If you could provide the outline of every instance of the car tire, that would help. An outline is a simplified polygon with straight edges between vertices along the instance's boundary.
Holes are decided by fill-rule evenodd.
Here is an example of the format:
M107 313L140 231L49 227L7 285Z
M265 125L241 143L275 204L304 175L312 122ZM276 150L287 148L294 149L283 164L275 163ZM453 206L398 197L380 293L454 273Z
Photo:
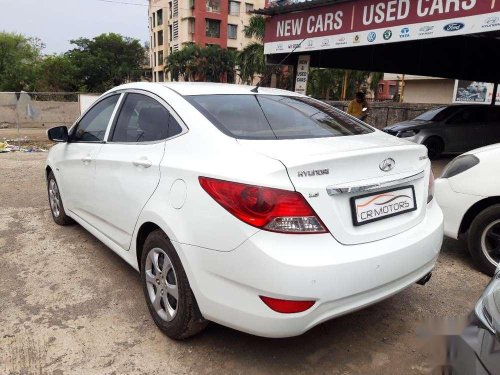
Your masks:
M500 203L487 208L477 215L470 227L468 235L468 247L473 259L480 271L492 277L500 258Z
M55 223L62 226L73 224L74 220L67 215L65 211L62 199L60 193L58 185L54 175L52 171L48 173L47 182L47 188L49 203L51 211L52 216Z
M430 160L436 160L440 158L444 150L444 144L442 140L440 138L436 137L430 137L423 142L423 145L427 147L428 151L428 156Z
M149 311L156 325L170 338L180 340L193 336L205 329L208 323L202 316L193 293L191 289L184 269L175 249L163 231L155 229L147 238L144 244L141 259L141 282Z

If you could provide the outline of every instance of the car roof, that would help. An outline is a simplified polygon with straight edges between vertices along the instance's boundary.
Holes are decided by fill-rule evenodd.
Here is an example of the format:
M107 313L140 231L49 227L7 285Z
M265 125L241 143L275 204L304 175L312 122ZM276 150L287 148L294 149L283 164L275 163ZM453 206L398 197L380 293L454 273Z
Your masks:
M121 89L140 89L155 92L159 91L162 87L170 89L183 96L198 95L217 95L232 94L230 95L256 94L250 90L255 89L256 86L235 84L200 82L170 82L160 83L138 82L136 83L130 83L114 88L113 91ZM290 91L278 89L259 87L258 94L278 95L297 96L301 95Z

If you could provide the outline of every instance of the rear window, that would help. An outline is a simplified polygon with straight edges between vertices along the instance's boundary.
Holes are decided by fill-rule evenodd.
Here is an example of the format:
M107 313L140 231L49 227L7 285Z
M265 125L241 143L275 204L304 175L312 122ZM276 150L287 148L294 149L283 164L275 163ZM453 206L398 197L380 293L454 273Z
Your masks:
M334 137L352 135L366 134L374 131L370 127L334 108L325 104L309 98L285 96L265 95L196 95L185 97L216 126L226 134L236 138L245 139L288 139Z
M447 118L458 109L458 107L454 107L452 106L448 107L442 106L444 107L439 107L431 110L422 114L415 118L415 120L428 121L442 121Z

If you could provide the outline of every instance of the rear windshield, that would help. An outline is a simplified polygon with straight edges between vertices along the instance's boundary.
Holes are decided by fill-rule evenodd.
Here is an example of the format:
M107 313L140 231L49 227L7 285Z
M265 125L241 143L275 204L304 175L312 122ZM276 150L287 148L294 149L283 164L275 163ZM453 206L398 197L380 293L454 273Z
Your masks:
M187 96L186 99L205 115L213 124L226 134L236 138L245 139L288 139L334 137L352 135L366 134L373 131L370 127L359 121L348 116L343 112L321 102L309 98L285 96L265 95L201 95Z
M456 108L452 106L451 107L447 107L443 106L444 107L439 107L424 113L415 118L415 120L428 121L441 121L445 119L449 116L454 112L456 111Z

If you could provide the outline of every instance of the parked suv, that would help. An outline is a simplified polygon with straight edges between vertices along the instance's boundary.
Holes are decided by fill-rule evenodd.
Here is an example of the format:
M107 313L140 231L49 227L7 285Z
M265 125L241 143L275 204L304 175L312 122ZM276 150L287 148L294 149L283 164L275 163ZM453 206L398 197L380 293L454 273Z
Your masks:
M50 149L46 169L50 205L55 223L63 225L76 221L114 251L140 273L147 305L156 325L172 338L186 338L202 330L208 320L260 336L281 337L298 335L322 322L387 298L418 281L423 284L429 279L442 243L443 214L433 198L433 178L425 147L389 136L326 104L289 91L222 84L178 83L160 84L136 83L118 87L104 94L70 129L60 127L49 130L49 138L60 143Z

